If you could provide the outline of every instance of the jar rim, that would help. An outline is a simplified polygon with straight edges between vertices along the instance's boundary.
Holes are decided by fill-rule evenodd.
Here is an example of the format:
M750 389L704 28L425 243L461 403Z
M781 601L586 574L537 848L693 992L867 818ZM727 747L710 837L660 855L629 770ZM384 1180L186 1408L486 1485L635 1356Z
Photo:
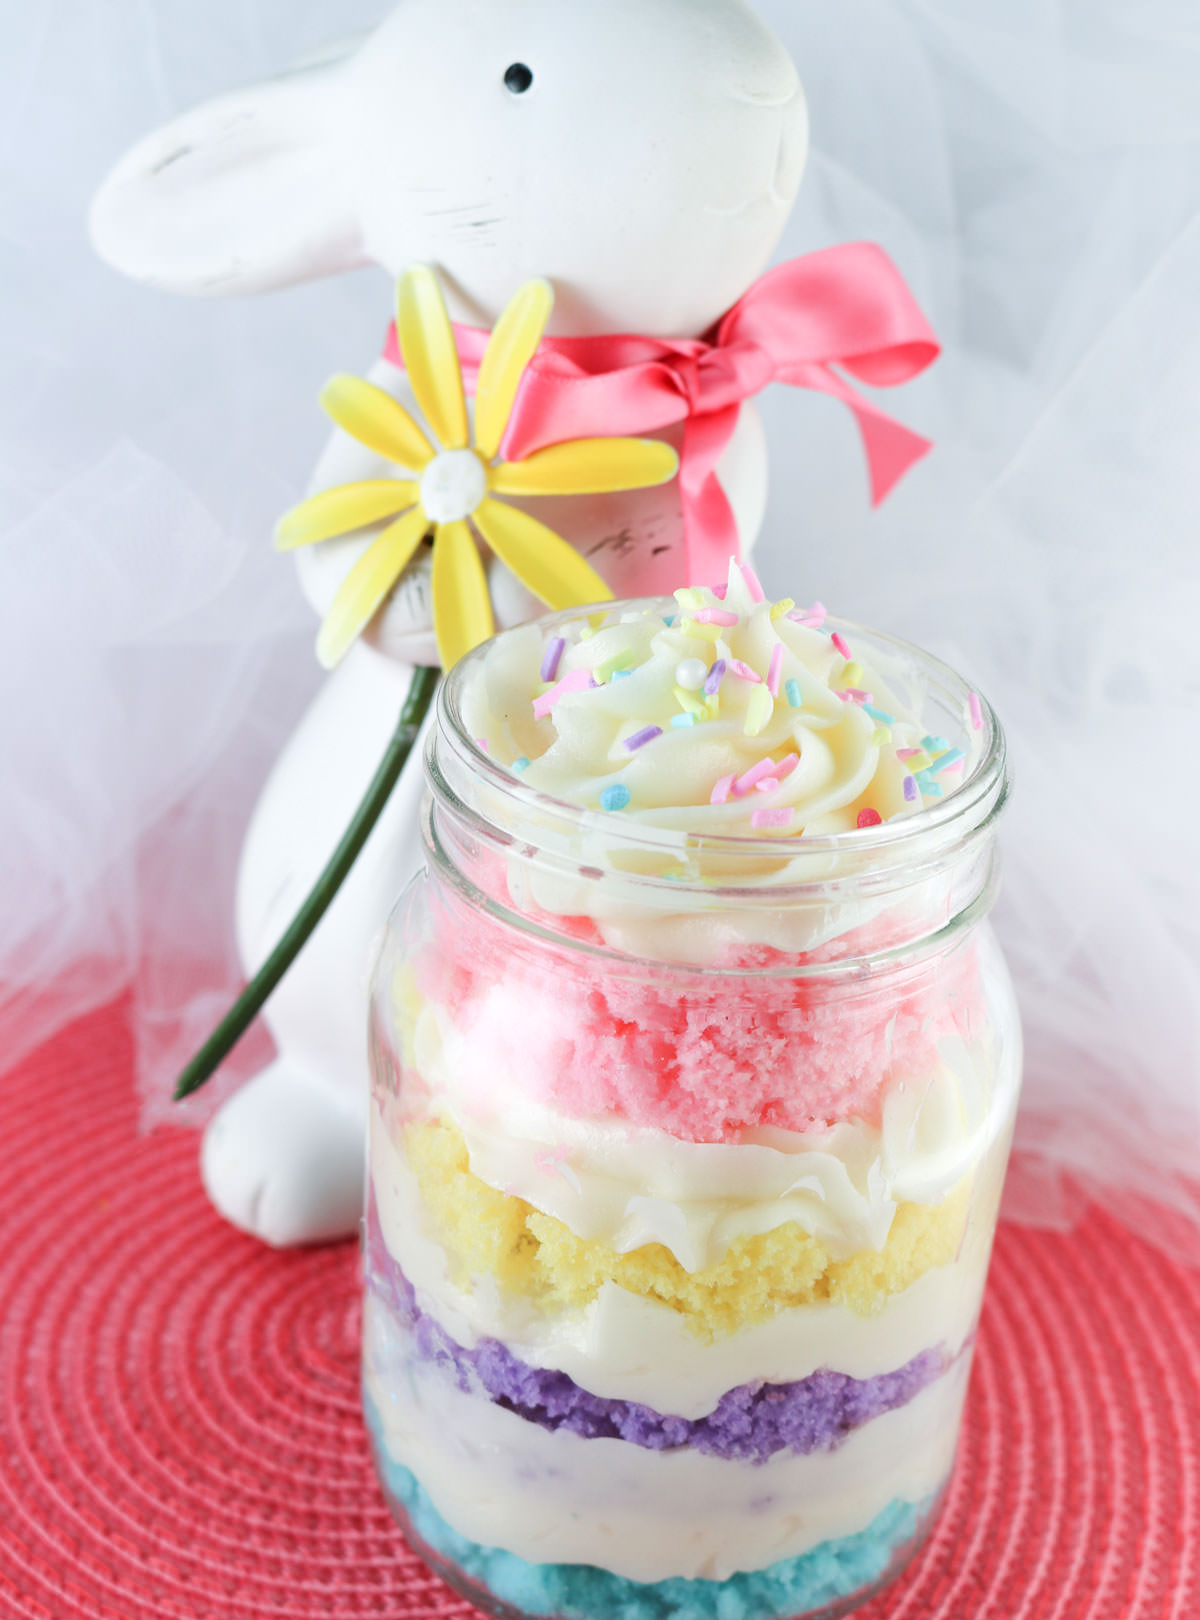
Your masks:
M484 751L464 723L460 701L464 686L493 643L485 642L461 659L441 685L427 755L427 772L436 795L473 822L477 831L507 830L464 800L445 769L438 769L441 744L447 748L454 765L485 783L500 803L512 804L514 824L524 809L543 829L597 827L612 846L663 853L698 852L747 862L807 857L853 866L886 861L890 867L904 851L919 859L922 849L934 849L943 862L958 844L990 829L1006 806L1010 791L1006 738L988 698L944 661L907 640L856 621L829 615L826 623L849 636L868 639L921 672L961 714L967 712L972 694L977 701L984 746L961 783L936 803L876 825L834 833L763 836L674 830L615 811L582 807L530 786ZM612 608L675 606L673 598L641 598L630 602L594 604L546 615L535 622L548 630ZM838 875L752 887L752 892L779 899L792 892L818 889L840 880ZM742 885L704 884L706 894L743 893ZM688 888L687 879L642 877L641 881Z

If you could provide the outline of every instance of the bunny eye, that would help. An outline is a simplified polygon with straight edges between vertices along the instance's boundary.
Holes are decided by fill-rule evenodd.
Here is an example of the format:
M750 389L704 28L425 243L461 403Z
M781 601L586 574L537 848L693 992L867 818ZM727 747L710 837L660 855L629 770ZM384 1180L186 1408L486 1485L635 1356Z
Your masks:
M522 95L530 89L533 83L534 76L532 71L524 62L514 62L507 69L504 75L504 83L507 89L515 95Z

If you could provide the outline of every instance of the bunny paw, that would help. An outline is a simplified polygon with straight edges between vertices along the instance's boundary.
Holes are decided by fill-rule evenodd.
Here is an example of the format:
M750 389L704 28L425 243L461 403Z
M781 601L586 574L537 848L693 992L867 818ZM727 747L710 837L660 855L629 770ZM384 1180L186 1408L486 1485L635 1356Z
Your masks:
M364 1181L363 1120L332 1093L281 1058L255 1076L220 1109L205 1131L201 1152L202 1180L216 1210L235 1226L276 1248L328 1241L354 1234L361 1218Z

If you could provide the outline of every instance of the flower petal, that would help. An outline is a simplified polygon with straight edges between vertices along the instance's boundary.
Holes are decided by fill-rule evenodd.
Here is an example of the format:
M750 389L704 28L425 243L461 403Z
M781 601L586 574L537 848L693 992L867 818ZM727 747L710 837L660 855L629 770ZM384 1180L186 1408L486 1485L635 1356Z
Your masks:
M497 556L523 584L551 609L559 609L613 599L613 592L599 574L560 536L525 512L491 499L483 501L472 518Z
M286 512L275 527L275 547L283 551L317 543L346 534L402 512L417 501L420 487L413 481L382 479L339 486L321 492Z
M639 489L665 483L675 476L679 467L679 457L671 446L657 441L627 438L601 438L569 442L538 451L518 462L505 463L493 469L492 486L498 493L530 496L567 495Z
M363 445L404 468L416 472L422 470L435 454L434 448L408 411L386 391L356 376L340 373L329 381L321 393L321 404L336 424Z
M346 577L321 627L317 641L317 656L324 667L331 668L337 664L373 616L402 573L431 525L419 506L382 531Z
M493 635L494 621L483 565L475 538L464 521L439 524L436 532L433 563L433 604L435 630L442 668L447 672L467 653Z
M414 394L442 449L463 449L469 446L469 425L461 373L452 326L439 281L431 268L418 264L401 275L397 287L397 333L400 350Z
M501 315L493 330L480 365L476 389L475 446L480 456L489 461L498 453L522 377L540 342L553 307L554 296L552 286L546 280L534 280L521 287Z

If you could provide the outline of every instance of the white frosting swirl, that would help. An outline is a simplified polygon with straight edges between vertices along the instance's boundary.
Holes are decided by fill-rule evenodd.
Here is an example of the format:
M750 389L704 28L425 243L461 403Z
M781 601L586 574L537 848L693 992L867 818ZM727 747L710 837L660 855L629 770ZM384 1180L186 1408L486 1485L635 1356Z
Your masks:
M648 605L547 627L527 626L494 641L465 685L461 713L471 735L486 744L490 757L514 770L526 786L587 810L609 810L657 827L685 832L788 837L846 832L910 813L953 790L973 762L944 738L927 739L920 715L903 709L875 656L862 656L825 622L823 609L803 611L764 600L751 572L732 562L723 595L704 587L679 590L675 615Z

